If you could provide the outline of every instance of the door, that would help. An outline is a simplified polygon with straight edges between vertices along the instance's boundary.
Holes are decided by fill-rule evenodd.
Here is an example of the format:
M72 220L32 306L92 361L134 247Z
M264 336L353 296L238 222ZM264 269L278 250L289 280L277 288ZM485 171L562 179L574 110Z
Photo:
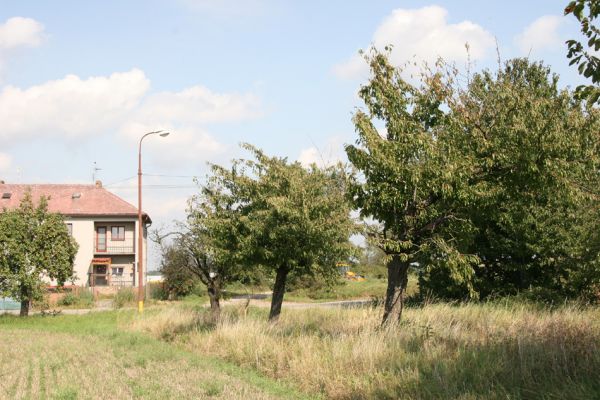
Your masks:
M105 227L97 227L96 252L106 252L107 248L106 249L107 241L107 228Z
M92 286L108 286L108 278L107 273L108 269L107 265L93 265L93 277Z

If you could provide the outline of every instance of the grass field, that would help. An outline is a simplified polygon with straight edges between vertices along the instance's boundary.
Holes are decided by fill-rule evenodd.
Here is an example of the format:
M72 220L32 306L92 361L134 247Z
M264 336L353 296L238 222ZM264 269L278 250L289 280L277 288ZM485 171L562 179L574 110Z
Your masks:
M222 322L213 327L189 307L170 307L133 323L131 328L183 346L196 354L210 354L273 378L282 379L292 383L306 392L335 399L356 399L367 398L390 399L592 399L600 397L600 308L563 307L552 310L521 304L473 304L461 305L438 304L417 308L407 308L403 323L389 329L378 328L382 310L364 309L322 309L284 310L278 325L266 323L266 310L235 308L226 309Z
M387 285L387 281L383 279L370 278L364 281L352 281L341 280L339 285L336 285L330 288L323 288L316 290L309 288L302 288L286 292L284 301L306 302L318 302L340 300L346 300L364 298L384 298Z
M125 328L135 323L136 317L133 311L114 311L87 314L82 316L30 317L26 319L9 316L0 316L0 398L5 399L195 399L203 398L230 399L255 399L305 398L292 389L262 376L251 370L245 370L222 361L185 350L176 345L157 340L147 335L129 331Z
M478 304L434 304L407 308L401 325L380 329L381 309L366 308L344 309L328 308L284 309L279 323L270 325L266 320L268 309L226 306L221 322L214 324L202 303L189 300L150 307L141 318L132 310L98 312L80 316L34 317L24 318L0 316L0 399L119 399L123 398L170 399L220 398L225 399L321 398L344 399L578 399L600 398L600 308L569 306L546 308L538 305L511 302Z

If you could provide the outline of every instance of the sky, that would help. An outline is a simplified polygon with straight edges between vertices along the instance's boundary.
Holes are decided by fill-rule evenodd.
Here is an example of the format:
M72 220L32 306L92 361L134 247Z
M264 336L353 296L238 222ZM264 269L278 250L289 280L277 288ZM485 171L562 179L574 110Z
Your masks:
M93 183L94 178L102 180L105 187L135 205L137 201L137 142L145 132L161 130L172 132L168 137L150 136L143 141L144 209L153 218L153 228L164 228L185 217L186 199L198 190L192 178L204 179L210 162L225 165L233 158L245 156L238 144L247 141L272 154L303 162L325 164L344 159L343 145L357 139L350 118L361 103L356 92L369 76L365 63L358 54L358 50L393 45L391 60L400 66L408 60L432 62L440 56L462 68L467 62L466 42L473 71L497 67L497 61L518 57L542 60L561 76L561 85L573 87L584 81L567 63L565 40L579 36L575 18L561 15L567 0L488 1L460 0L437 1L337 0L192 0L14 1L2 0L0 10L0 179L10 183ZM160 265L156 247L151 247L150 270Z

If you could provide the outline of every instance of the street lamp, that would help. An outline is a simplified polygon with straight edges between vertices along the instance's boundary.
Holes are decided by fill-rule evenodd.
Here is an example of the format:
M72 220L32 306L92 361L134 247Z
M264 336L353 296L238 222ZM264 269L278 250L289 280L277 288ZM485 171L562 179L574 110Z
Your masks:
M138 161L138 312L143 313L144 297L143 270L143 232L142 209L142 167L141 148L143 139L150 135L159 134L159 136L164 137L168 136L170 132L165 132L161 130L147 133L142 136L139 142Z

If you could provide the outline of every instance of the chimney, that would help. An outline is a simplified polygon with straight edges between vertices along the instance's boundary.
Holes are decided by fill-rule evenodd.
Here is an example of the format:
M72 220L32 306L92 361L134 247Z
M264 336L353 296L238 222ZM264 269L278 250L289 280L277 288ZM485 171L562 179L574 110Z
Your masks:
M95 185L96 188L102 188L102 181L100 180L96 180Z

